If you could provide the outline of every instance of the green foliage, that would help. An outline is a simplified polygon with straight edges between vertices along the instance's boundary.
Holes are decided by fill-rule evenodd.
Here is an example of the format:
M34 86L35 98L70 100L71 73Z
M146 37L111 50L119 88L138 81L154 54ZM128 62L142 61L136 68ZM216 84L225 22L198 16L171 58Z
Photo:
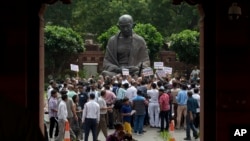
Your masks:
M148 6L148 7L150 11L149 15L146 17L150 18L150 23L154 25L161 33L163 35L166 37L170 36L173 33L178 33L185 29L189 29L193 30L197 29L198 21L199 17L198 13L197 8L188 4L184 2L183 2L179 5L174 5L172 4L172 0L150 0Z
M44 16L45 22L51 25L56 25L66 27L72 27L72 25L76 24L73 22L72 15L73 8L74 10L76 6L75 4L75 0L74 1L72 4L64 4L60 2L57 2L52 5L45 5L47 6L46 9Z
M134 18L135 22L138 22L143 20L143 18L145 22L145 17L148 16L149 11L148 8L147 3L143 0L130 1L124 0L118 0L120 1L114 0L110 1L104 0L98 0L92 1L88 0L80 1L82 0L77 0L75 1L76 5L75 10L73 10L72 16L72 20L78 22L78 26L75 26L77 30L78 30L85 33L91 33L99 35L104 32L111 26L117 23L119 17L124 14L131 14Z
M118 33L119 31L118 27L115 25L111 27L107 30L107 31L103 33L97 38L98 40L101 44L101 50L104 50L105 52L106 48L109 38Z
M78 74L80 78L86 78L87 74L87 70L85 69L79 69L79 70Z
M135 23L149 23L156 27L159 32L165 37L169 36L173 33L178 33L185 29L197 30L198 21L199 17L198 12L196 7L183 2L179 5L173 5L171 0L133 0L135 1L127 0L87 0L75 0L69 5L65 5L59 2L52 5L48 5L46 11L45 16L45 20L46 24L58 25L66 27L70 27L79 32L83 35L86 33L91 33L98 36L104 32L108 29L113 25L117 23L119 17L124 14L130 14L134 19Z
M49 69L52 71L52 75L56 73L60 73L64 66L70 58L75 55L85 50L83 40L81 36L70 28L66 28L58 26L46 26L45 29L45 69Z
M171 50L175 51L179 60L179 61L184 62L188 64L198 65L199 61L199 51L200 53L199 44L199 32L190 30L185 30L177 34L172 34L169 39L171 43L170 48Z
M150 24L137 24L134 29L134 30L136 33L144 38L147 44L149 51L149 56L151 61L155 61L154 60L157 54L160 50L164 42L164 40L161 34L162 33L159 33L155 27Z
M153 60L155 59L156 55L159 51L161 48L163 44L164 40L162 36L157 30L155 27L150 24L142 24L138 23L134 28L134 32L143 37L145 40L147 44L149 52L150 59ZM106 49L107 43L110 37L114 35L119 32L119 30L117 26L112 26L112 27L107 30L107 31L103 33L98 37L98 41L102 44L101 49L104 50Z
M164 132L160 132L160 136L162 137L164 141L169 141L170 137L170 133L166 131L162 131Z

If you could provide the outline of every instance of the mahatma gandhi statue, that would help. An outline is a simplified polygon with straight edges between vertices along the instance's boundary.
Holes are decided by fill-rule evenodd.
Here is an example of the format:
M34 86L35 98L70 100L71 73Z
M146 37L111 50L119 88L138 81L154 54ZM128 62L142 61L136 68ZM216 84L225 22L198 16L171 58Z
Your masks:
M109 39L106 49L106 51L103 63L103 67L104 71L103 70L102 75L107 76L113 76L117 74L122 74L122 69L127 69L129 70L129 74L133 76L138 75L138 74L141 70L142 69L150 66L150 62L147 48L145 40L140 36L133 32L133 28L135 24L134 25L133 18L129 15L125 14L120 17L118 21L118 25L117 25L120 31Z

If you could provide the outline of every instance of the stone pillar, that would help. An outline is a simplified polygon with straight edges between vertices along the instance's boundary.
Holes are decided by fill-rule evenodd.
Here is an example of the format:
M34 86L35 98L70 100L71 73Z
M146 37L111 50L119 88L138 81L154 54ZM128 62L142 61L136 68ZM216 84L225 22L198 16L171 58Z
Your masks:
M198 4L197 6L200 17L199 24L200 38L199 43L200 41L200 105L200 134L200 140L203 141L204 139L204 20L205 14L203 10L203 8L201 4Z
M39 107L39 124L40 128L44 135L44 49L45 51L44 44L44 15L46 7L46 4L42 4L41 8L39 12L40 27L39 28L39 102L40 100Z

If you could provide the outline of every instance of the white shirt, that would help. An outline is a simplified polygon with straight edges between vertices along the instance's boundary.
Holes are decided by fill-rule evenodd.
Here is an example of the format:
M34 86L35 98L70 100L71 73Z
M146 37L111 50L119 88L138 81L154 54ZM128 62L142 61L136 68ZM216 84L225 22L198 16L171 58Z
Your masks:
M196 93L195 92L192 96L193 98L197 100L199 107L200 107L200 95ZM197 107L196 112L199 113L200 112L200 108L198 108Z
M129 100L131 103L134 97L135 98L137 95L137 89L133 86L132 86L128 88L125 94L125 95Z
M126 80L122 80L122 85L126 83L131 84L127 81L129 80L124 79Z
M100 107L98 103L96 102L94 101L96 100L89 100L84 106L83 112L82 115L82 121L83 123L85 121L85 117L86 118L96 119L98 124L100 120Z
M51 96L51 91L54 89L52 87L48 89L47 94L47 100L48 98L48 101Z
M150 89L152 90L147 90L147 95L151 97L150 100L150 102L154 103L158 103L159 93L160 92L156 89Z
M58 114L57 112L58 119L62 119L66 121L67 119L68 114L67 109L67 107L65 101L61 100L61 101L58 108Z
M197 70L192 70L191 75L192 79L196 73L197 77L199 76L200 72L200 70L196 69Z
M107 113L107 109L102 109L101 111L101 108L103 108L107 107L105 99L102 98L104 97L99 97L98 99L98 103L100 107L100 114L106 114Z

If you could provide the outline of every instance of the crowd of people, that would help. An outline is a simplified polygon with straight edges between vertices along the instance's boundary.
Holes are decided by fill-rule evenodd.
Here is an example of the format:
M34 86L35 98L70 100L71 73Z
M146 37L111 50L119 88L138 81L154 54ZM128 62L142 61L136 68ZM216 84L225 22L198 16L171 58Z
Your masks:
M92 131L93 141L98 141L98 137L101 130L107 141L135 140L131 135L142 135L146 132L144 129L145 125L154 128L158 128L159 132L168 131L170 121L174 120L176 126L176 130L186 130L186 136L185 140L191 140L190 131L192 129L194 138L198 138L200 103L199 86L199 71L195 72L192 72L189 80L182 77L167 75L165 78L160 78L157 74L153 77L138 77L124 76L119 74L112 77L112 78L108 76L104 77L101 75L97 78L92 77L88 79L72 78L68 78L60 84L51 79L47 92L47 100L48 104L47 109L50 121L48 135L50 139L54 139L56 141L63 141L65 130L65 122L69 122L70 128L70 138L72 141L79 140L88 141L89 133ZM115 132L109 135L108 133L108 129L115 129Z

